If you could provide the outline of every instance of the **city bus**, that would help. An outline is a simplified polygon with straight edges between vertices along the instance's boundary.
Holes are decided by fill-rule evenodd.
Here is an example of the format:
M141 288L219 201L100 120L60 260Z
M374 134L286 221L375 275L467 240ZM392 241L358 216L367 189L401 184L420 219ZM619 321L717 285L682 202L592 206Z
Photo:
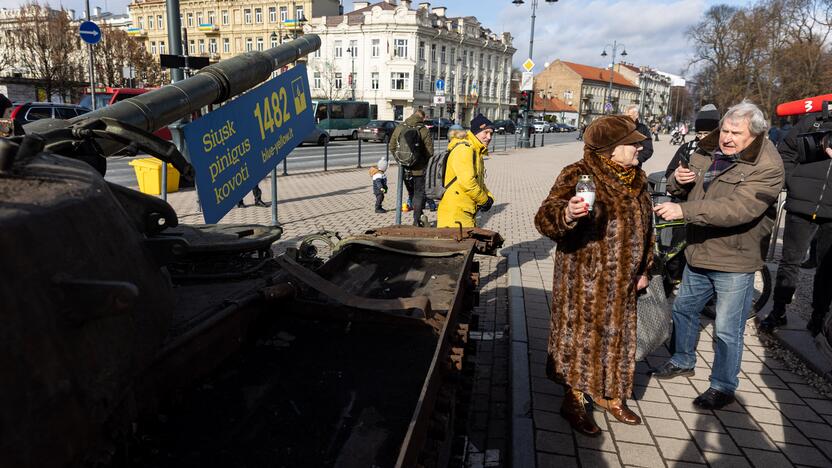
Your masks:
M371 120L370 111L370 104L365 101L333 100L317 100L313 102L313 108L315 111L315 119L318 126L322 129L327 132L330 138L343 137L350 139L357 139L358 133L358 128L365 125Z

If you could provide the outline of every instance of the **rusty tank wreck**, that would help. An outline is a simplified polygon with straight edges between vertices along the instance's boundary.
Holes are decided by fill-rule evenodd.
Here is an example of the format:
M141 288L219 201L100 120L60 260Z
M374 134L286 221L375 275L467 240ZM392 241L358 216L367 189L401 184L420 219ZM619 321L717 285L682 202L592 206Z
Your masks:
M339 242L332 257L312 269L300 263L294 250L275 256L271 245L281 237L280 226L238 225L183 225L167 202L103 180L107 157L128 146L173 164L187 178L194 169L175 147L150 133L209 105L221 104L266 80L272 72L320 48L319 37L307 35L264 52L251 52L205 68L195 76L68 121L38 121L25 128L26 135L0 140L0 371L0 465L18 467L119 466L446 466L455 424L456 392L467 336L467 317L477 298L478 270L475 254L492 254L503 244L499 234L481 229L380 228Z

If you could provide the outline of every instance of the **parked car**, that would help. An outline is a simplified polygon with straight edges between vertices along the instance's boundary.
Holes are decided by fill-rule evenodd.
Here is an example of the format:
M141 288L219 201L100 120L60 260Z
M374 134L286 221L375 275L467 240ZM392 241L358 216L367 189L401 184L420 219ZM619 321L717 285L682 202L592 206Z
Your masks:
M450 126L454 124L452 120L445 118L436 118L432 119L428 119L424 122L426 126L429 130L433 138L437 138L437 132L439 132L439 138L447 137L447 132ZM441 132L439 129L441 126Z
M498 134L508 134L512 133L512 134L516 132L517 127L513 121L509 120L500 120L493 123Z
M534 127L536 132L541 133L547 133L552 131L552 127L549 122L538 120L533 123L533 127Z
M300 144L314 144L320 146L327 144L329 137L326 131L322 129L316 124L313 131L308 134L303 140Z
M358 138L365 142L369 141L382 142L387 143L398 123L398 122L390 120L372 120L365 125L358 128Z
M24 103L13 103L13 105L5 110L4 114L0 116L0 137L18 135L22 135L24 125L37 120L50 118L61 119L70 119L91 111L89 108L77 105L71 104L44 102L26 102Z
M556 131L561 132L568 132L577 131L576 127L567 124L559 123L555 125L557 126Z

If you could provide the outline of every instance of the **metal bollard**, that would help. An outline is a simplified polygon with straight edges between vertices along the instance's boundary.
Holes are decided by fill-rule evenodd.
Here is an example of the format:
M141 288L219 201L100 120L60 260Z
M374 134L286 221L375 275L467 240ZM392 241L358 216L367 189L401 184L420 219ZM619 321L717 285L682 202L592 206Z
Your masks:
M168 172L167 163L164 161L162 161L161 182L161 190L160 192L162 200L167 200L167 186Z
M283 171L282 175L286 176L287 174L288 176L287 164L288 154L287 157L283 159Z
M514 139L514 148L516 151L517 147L517 133L515 130Z
M503 139L504 141L504 151L507 151L507 137L505 134Z
M541 147L544 147L545 145L545 133L543 134L541 134Z
M536 141L537 133L533 134L532 143L532 148L536 148Z
M324 150L324 171L328 171L328 143L329 139L325 139Z
M404 168L399 164L398 169L397 191L396 202L396 211L395 222L398 226L402 224L402 210L403 192L403 188Z
M279 226L278 219L277 196L277 168L275 167L271 173L271 194L272 198L271 205L271 214L272 218L271 222L272 226Z
M362 166L362 142L361 138L357 138L358 146L358 161L357 168L361 168Z

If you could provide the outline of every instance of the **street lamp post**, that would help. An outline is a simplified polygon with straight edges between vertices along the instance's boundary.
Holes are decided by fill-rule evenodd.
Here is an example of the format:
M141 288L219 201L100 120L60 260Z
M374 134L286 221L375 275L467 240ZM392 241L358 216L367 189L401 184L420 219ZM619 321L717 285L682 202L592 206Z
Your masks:
M607 57L606 48L611 47L612 49L612 64L610 70L610 78L607 98L605 101L605 111L610 112L611 113L613 109L612 104L612 87L614 74L614 70L615 60L617 52L617 49L620 45L622 51L619 55L623 57L628 55L625 48L624 44L617 44L617 41L614 41L613 45L607 44L601 55L603 57Z
M529 134L529 114L533 106L534 94L533 90L529 96L525 111L523 114L523 126L520 141L520 147L530 147ZM538 0L531 0L532 9L528 58L532 60L533 54L534 30L536 15L536 9L538 4ZM519 6L525 4L524 0L513 0L512 4ZM545 0L546 3L554 3L558 0Z
M351 99L354 102L356 98L355 93L355 57L358 51L354 48L351 47L346 50L350 54L351 60L351 72L350 77Z

